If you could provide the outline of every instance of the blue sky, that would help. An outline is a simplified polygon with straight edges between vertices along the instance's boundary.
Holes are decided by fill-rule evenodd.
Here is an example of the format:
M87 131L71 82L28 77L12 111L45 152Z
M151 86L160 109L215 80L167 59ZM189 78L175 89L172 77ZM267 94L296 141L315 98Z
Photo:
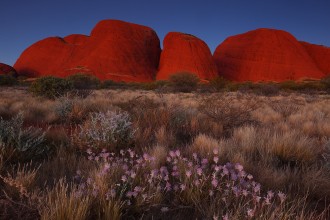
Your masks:
M151 27L156 31L161 41L169 31L178 31L192 34L204 40L209 46L212 52L227 37L262 27L286 30L300 40L323 45L330 46L330 0L324 0L222 0L211 1L207 0L194 1L178 0L161 1L135 0L130 1L126 0L115 1L107 0L25 0L1 0L0 9L0 22L1 26L0 39L0 62L13 65L21 53L29 46L37 41L50 36L64 36L75 33L88 35L97 22L104 19L117 19L144 25Z

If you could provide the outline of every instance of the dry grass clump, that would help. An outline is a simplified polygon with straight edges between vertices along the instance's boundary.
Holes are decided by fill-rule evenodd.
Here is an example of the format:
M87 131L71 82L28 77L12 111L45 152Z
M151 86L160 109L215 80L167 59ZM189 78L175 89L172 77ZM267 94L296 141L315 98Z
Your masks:
M190 148L191 152L197 152L204 157L209 157L213 152L217 152L221 154L222 154L221 152L222 150L219 141L207 135L203 134L198 134L200 135L196 136Z
M111 90L97 90L85 97L67 96L51 100L31 96L25 91L12 88L0 90L0 114L2 125L8 126L20 112L22 123L10 133L2 129L7 138L0 139L0 161L0 219L186 219L329 219L330 175L330 100L327 95L291 94L280 93L269 96L245 95L236 92L206 94L190 93L166 93L147 91ZM39 136L32 136L31 141L24 141L17 131L25 131L32 128L38 131L45 140L44 144L54 149L53 154L43 154L24 160L7 159L17 154L17 140L24 144L33 143ZM29 148L21 156L34 154Z
M68 184L62 179L60 179L54 188L48 192L43 199L44 201L40 210L41 219L52 219L56 220L63 219L71 219L76 220L87 219L89 212L89 207L91 203L91 197L76 197L76 189L74 189L74 186Z
M221 124L225 133L227 136L231 134L234 128L249 124L255 124L256 122L252 117L252 112L258 108L260 104L257 99L250 96L243 96L239 95L235 97L229 94L230 95L226 95L211 97L205 99L200 107L201 111L212 119L216 122Z

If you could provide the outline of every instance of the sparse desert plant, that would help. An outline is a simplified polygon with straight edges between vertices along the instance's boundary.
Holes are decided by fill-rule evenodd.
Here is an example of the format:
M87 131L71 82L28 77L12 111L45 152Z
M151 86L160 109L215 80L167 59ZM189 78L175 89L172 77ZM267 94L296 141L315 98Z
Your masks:
M270 83L266 84L259 84L259 87L256 92L258 93L256 94L259 94L267 96L274 96L279 94L280 89L278 85L274 84L269 84Z
M155 91L141 91L141 84L132 85L134 89L93 90L93 94L84 99L70 95L51 100L31 96L23 87L0 88L0 114L3 118L1 122L9 123L19 111L24 110L24 122L20 130L51 126L43 139L56 142L56 152L48 157L34 156L28 166L20 161L30 162L23 153L12 147L3 146L0 150L0 210L0 219L23 219L70 218L74 215L83 219L271 219L296 219L318 220L329 219L330 150L329 146L330 130L329 96L325 93L301 94L299 89L293 93L282 92L277 96L260 96L254 93L260 88L249 89L249 94L245 95L240 92L225 92L235 83L230 83L222 93L174 93L166 92L158 95ZM131 124L127 128L128 137L123 143L112 141L111 119L124 114L130 117L119 116ZM3 129L5 134L11 129ZM87 147L93 149L86 152Z
M3 175L0 175L0 179L7 185L4 189L6 192L7 196L9 195L12 197L23 198L23 197L27 198L30 196L29 193L35 183L35 179L39 168L40 168L40 164L38 167L34 167L32 163L32 162L23 165L19 164L18 163L17 167L10 172L7 172L7 175L1 176Z
M197 113L195 109L194 109L175 108L171 110L171 115L170 120L169 122L172 129L173 129L176 140L176 144L179 145L184 145L191 142L192 139L196 132L192 129L191 122Z
M304 104L304 103L294 101L296 100L291 99L292 100L276 101L275 101L270 104L271 108L282 115L284 119L287 119L290 115L294 114L300 110Z
M196 136L191 146L191 152L193 152L197 153L203 157L206 158L213 156L212 152L217 152L217 155L220 155L221 153L220 145L219 142L211 137L204 134L198 134L200 135Z
M327 74L327 77L323 78L321 81L321 82L324 86L327 91L330 92L330 74Z
M90 117L84 124L79 127L78 132L77 138L83 143L88 146L97 147L108 147L114 150L120 147L127 147L130 143L133 137L135 131L134 131L130 117L127 112L108 111L105 113L101 112L97 113L91 113Z
M175 91L184 92L191 92L196 90L199 82L199 80L198 76L192 73L186 72L179 72L181 73L176 73L171 75L169 80Z
M54 220L63 219L70 219L75 220L88 219L90 211L90 207L92 200L90 196L82 197L77 196L77 190L74 185L66 182L64 179L59 180L54 189L48 191L48 192L44 199L44 203L40 204L42 206L39 208L41 216L41 219L47 220L50 219Z
M294 81L288 80L290 81L286 81L279 83L279 87L284 90L293 90L291 91L299 90L299 85Z
M200 107L200 110L209 117L216 122L222 124L226 136L231 133L235 127L239 127L248 124L252 124L257 122L252 118L251 113L256 110L259 106L258 100L255 97L254 99L246 97L237 97L234 99L228 95L221 96L216 96L210 97L204 100Z
M6 75L0 75L0 86L11 86L17 84L18 82L16 78L14 76L5 74Z
M80 73L76 73L78 74L71 75L66 79L72 84L75 89L80 89L78 90L85 89L95 89L99 88L100 84L100 80L94 76L92 75Z
M111 80L103 80L105 81L101 82L101 88L106 89L112 88L111 89L121 88L125 87L126 83L124 82L118 82Z
M65 79L55 77L51 76L47 76L47 77L38 78L37 80L32 83L29 89L34 95L48 98L53 99L60 97L71 91L72 91L73 87L72 83Z
M50 149L46 142L45 137L45 132L38 128L32 127L23 127L23 114L18 114L17 116L9 120L4 120L0 117L0 148L2 148L4 159L11 162L28 161L32 159L36 159L40 156L48 153Z
M141 84L141 88L145 90L161 90L168 85L168 82L163 80L159 80L157 81L150 82L146 83L143 83Z
M67 120L69 116L69 115L72 111L74 104L74 100L69 98L70 97L64 96L58 99L59 104L56 106L55 111L58 116L61 120Z
M220 91L225 89L228 85L228 84L232 83L230 81L222 77L217 77L215 78L211 80L210 79L209 85L215 89L215 90Z

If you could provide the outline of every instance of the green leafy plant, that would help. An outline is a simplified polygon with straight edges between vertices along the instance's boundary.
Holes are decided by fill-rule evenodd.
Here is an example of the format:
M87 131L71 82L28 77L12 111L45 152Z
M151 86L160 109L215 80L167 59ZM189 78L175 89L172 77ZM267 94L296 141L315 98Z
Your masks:
M326 90L330 92L330 74L327 75L329 76L327 76L321 80L321 82L324 86Z
M30 87L30 91L35 95L53 99L60 97L73 90L73 86L72 82L68 81L68 80L51 76L47 76L47 77L38 78L35 82L32 83Z
M92 75L80 73L78 73L68 77L67 80L72 84L75 89L94 89L99 88L100 84L100 80L94 76Z
M124 82L118 82L111 80L106 80L101 83L101 88L105 89L108 88L121 88L126 86L126 83Z
M189 92L194 91L196 90L198 86L199 80L198 76L192 73L186 72L180 72L172 75L171 75L169 80L175 91L184 92Z
M231 82L228 80L222 77L217 77L213 79L210 82L210 86L214 88L215 90L220 91L226 88Z
M8 74L4 75L0 75L0 86L10 86L14 85L18 83L17 79L13 76L11 75L7 75Z

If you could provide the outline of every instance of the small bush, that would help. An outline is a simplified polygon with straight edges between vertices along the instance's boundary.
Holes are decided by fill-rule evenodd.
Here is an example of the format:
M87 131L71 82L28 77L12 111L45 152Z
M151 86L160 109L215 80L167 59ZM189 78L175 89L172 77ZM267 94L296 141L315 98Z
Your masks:
M50 76L39 78L31 84L30 89L30 90L34 95L48 98L53 99L60 97L73 90L73 86L72 82L68 81L68 80L51 76Z
M228 85L229 83L230 85L230 81L222 77L217 77L213 79L210 82L210 86L217 90L218 91L224 90Z
M67 97L61 97L59 100L59 105L56 106L54 110L55 110L56 115L62 120L64 121L68 120L70 113L71 113L74 106L74 100Z
M168 83L167 81L159 80L160 81L155 81L146 83L142 83L141 86L142 89L147 90L152 90L161 89L167 85Z
M279 94L279 90L280 90L279 86L275 84L259 84L259 87L257 91L258 94L266 96L274 96Z
M321 82L324 86L326 90L330 92L330 74L327 75L329 76L327 76L321 80Z
M100 80L94 76L91 75L78 73L79 74L75 74L68 77L67 80L72 84L75 89L95 89L100 87Z
M303 104L296 102L293 100L285 100L285 101L278 102L280 101L275 101L270 103L270 107L276 112L282 115L283 119L286 120L289 116L294 114L298 112L303 106Z
M319 81L302 81L304 82L297 83L297 88L298 86L297 90L304 92L320 91L325 90L325 85L324 85Z
M198 76L192 73L184 72L180 72L182 73L176 73L170 76L170 82L173 87L176 90L174 91L185 92L191 92L196 90L198 86L199 80Z
M18 81L17 80L14 76L10 75L0 75L0 86L11 86L17 84Z
M243 93L248 92L253 92L259 89L259 84L249 81L245 81L247 82L242 82L238 83L238 87L237 89L238 91Z
M111 88L121 88L125 86L127 84L124 82L118 82L111 80L106 80L102 82L100 86L102 86L100 87L104 89Z
M200 107L200 109L203 113L216 122L221 124L223 127L224 135L227 136L232 134L234 128L240 127L244 125L251 124L255 124L256 122L252 117L251 113L257 109L260 104L257 99L248 98L251 96L246 96L238 97L235 101L231 96L227 95L226 96L216 97L211 97L204 100Z
M82 143L84 145L93 146L97 148L106 147L110 148L115 149L119 147L127 147L127 146L133 138L134 132L130 118L129 114L125 112L121 112L107 111L106 113L100 112L91 114L89 120L87 120L83 126L80 126L78 138Z
M291 90L296 91L294 90L299 90L299 85L294 81L287 81L279 83L279 87L282 89L287 90Z
M10 120L4 120L0 117L0 151L5 156L4 158L8 161L28 161L49 152L49 146L47 146L45 138L45 132L41 132L43 131L34 127L23 128L23 115L20 113L15 117Z

